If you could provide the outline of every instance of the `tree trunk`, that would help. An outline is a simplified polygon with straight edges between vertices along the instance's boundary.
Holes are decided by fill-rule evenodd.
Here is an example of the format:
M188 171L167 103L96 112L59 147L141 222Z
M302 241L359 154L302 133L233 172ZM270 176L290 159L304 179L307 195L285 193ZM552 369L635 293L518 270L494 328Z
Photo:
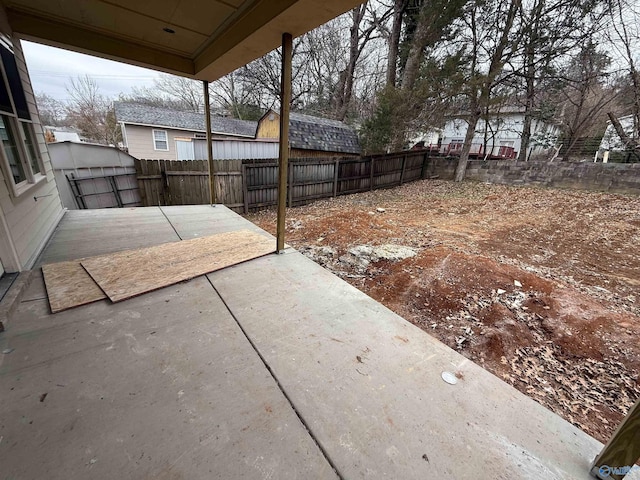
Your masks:
M531 142L531 138L532 116L531 111L527 108L524 115L523 124L523 128L521 138L521 142L520 151L518 155L517 161L525 162L528 161L528 157L527 153Z
M532 115L533 114L535 91L535 82L533 64L533 52L529 52L527 53L529 63L526 74L526 94L525 109L523 123L523 128L521 138L521 145L520 150L517 161L527 162L528 158L527 154L531 139Z
M395 0L394 7L393 21L389 39L389 48L387 64L386 81L387 86L395 87L397 80L397 64L399 52L399 45L402 28L403 16L407 4L407 0Z
M461 182L465 176L469 155L471 149L476 127L479 117L478 110L472 112L469 121L462 150L456 167L454 180L457 182Z
M402 89L406 91L411 91L415 84L423 57L423 53L429 38L430 30L430 21L422 11L420 15L415 33L409 51L404 69L402 80ZM426 11L425 7L422 8Z
M342 85L341 94L338 103L338 108L336 114L336 119L342 121L344 120L348 111L353 91L353 83L356 65L360 53L359 48L360 39L359 34L360 25L365 13L366 3L365 4L352 10L352 16L353 22L350 31L350 41L349 58L347 66L344 72L344 81Z
M626 148L631 148L636 149L640 148L640 143L632 138L628 136L620 122L616 116L612 112L608 112L607 115L610 120L612 125Z

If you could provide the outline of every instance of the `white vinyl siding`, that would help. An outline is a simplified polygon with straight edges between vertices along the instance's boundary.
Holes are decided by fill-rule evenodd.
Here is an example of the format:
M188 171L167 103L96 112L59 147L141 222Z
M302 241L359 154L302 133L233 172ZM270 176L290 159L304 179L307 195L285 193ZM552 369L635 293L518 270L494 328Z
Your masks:
M154 148L154 140L153 127L126 124L126 143L129 154L138 159L173 160L177 160L176 145L176 139L188 137L193 137L196 132L166 128L162 130L167 132L168 142L168 151L159 151Z
M154 150L159 151L169 151L168 135L166 130L154 130L152 131L154 147Z
M22 82L22 74L12 45L7 42L0 42L0 146L0 158L12 193L16 198L28 191L37 183L43 180L41 157L35 146L33 127L31 121L32 116Z
M12 41L15 57L31 120L29 126L33 135L30 141L25 139L24 149L28 155L33 151L37 156L42 176L40 181L29 187L28 193L15 198L12 191L13 179L7 178L6 169L0 169L0 207L3 219L2 223L4 227L0 232L1 240L0 259L6 271L11 272L30 268L63 214L63 210L54 178L47 148L19 39L12 39L12 33L8 25L4 8L0 5L0 30L5 39ZM30 169L35 169L35 165L26 156ZM12 246L15 253L11 255L5 244Z

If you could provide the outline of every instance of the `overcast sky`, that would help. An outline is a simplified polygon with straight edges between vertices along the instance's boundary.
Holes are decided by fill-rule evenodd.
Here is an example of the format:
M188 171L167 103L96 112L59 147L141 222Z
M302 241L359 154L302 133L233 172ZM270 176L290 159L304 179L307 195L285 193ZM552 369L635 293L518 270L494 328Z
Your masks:
M97 82L103 95L110 97L115 97L121 92L126 93L130 91L133 86L150 86L158 72L151 70L73 52L30 42L23 41L22 44L33 87L36 93L45 93L61 101L66 101L69 97L65 87L69 84L72 78L87 75Z

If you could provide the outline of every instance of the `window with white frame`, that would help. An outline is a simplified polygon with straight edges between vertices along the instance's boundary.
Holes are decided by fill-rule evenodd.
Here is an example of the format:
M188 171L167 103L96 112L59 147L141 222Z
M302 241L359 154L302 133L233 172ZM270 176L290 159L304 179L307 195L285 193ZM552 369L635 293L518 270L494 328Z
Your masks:
M163 151L168 151L169 149L168 138L167 131L163 130L153 130L153 134L154 150Z
M17 64L10 45L3 42L0 45L0 139L1 143L0 154L4 170L14 196L18 196L40 180L44 179L42 161L36 140L32 122Z

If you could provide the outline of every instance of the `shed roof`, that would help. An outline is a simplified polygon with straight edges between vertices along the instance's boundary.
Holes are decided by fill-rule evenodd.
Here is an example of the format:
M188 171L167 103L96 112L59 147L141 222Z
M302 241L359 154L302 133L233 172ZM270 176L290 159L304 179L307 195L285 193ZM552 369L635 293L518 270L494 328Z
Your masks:
M356 154L360 154L361 150L357 133L353 128L340 121L318 117L297 113L290 113L290 144L292 148Z
M355 129L340 121L319 117L298 113L290 112L290 125L289 140L291 148L309 150L354 154L360 154L361 152L358 135ZM263 119L270 114L274 114L278 116L277 112L270 110L262 117Z
M198 132L206 132L205 118L204 114L157 107L131 102L115 102L115 113L117 121L130 124L167 127ZM233 136L254 137L258 122L239 120L225 117L211 116L212 133L220 133Z

